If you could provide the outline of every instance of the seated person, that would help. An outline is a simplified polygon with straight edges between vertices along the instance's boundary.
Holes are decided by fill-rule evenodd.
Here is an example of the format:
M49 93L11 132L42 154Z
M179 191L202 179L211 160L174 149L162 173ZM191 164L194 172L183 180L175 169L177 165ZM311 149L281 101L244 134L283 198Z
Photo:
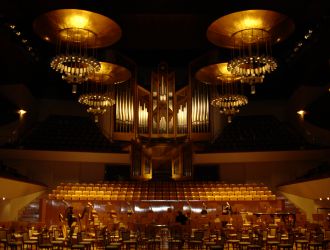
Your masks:
M182 224L180 225L185 225L188 219L182 212L183 211L178 211L178 215L176 217L176 222Z
M226 204L223 209L222 213L226 215L228 214L231 215L232 213L232 209L230 204L228 203L230 202L226 202Z

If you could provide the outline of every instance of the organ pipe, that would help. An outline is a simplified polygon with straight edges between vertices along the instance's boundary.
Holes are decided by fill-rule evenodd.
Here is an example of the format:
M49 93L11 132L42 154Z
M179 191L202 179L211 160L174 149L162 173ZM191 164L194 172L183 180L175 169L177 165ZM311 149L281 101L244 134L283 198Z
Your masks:
M145 103L143 103L143 107L139 101L139 107L138 111L139 119L138 125L139 123L139 132L142 133L147 133L148 131L148 111Z
M134 110L133 103L133 96L129 87L125 86L118 88L117 92L116 103L116 131L119 132L131 132L133 128L133 121L134 117L133 110Z
M187 103L184 104L179 106L178 112L177 115L177 129L179 134L182 134L187 132Z
M208 132L209 118L209 105L208 100L209 102L208 92L206 88L202 86L196 86L193 93L192 98L192 131L195 133L203 133Z

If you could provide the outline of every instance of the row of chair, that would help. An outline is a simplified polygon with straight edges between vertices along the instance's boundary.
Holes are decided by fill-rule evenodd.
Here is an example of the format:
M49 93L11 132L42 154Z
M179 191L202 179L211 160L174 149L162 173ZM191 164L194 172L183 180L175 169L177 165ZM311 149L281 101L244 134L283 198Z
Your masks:
M109 200L128 201L151 200L194 200L217 201L245 201L276 200L276 195L232 195L230 196L226 195L220 196L222 195L202 195L198 194L194 195L190 194L174 195L168 194L166 195L151 193L144 195L117 194L115 196L114 194L110 195L104 194L103 195L97 194L93 195L91 194L87 195L81 194L83 195L73 194L51 194L47 195L49 199L60 200L96 200L105 201Z
M101 188L121 187L122 188L143 188L162 187L175 188L180 187L203 188L223 188L227 191L246 190L257 190L255 191L264 190L268 190L267 186L264 186L261 182L261 184L254 183L246 184L232 184L224 183L216 181L207 181L203 182L199 181L171 181L149 182L145 182L123 181L118 181L114 182L94 183L61 183L58 188L69 189L91 188L97 190Z
M58 189L52 191L53 194L58 195L56 194L63 195L101 195L119 195L122 193L126 193L126 195L133 195L142 196L150 194L163 195L168 195L173 196L180 195L184 194L184 195L217 196L242 196L253 195L251 196L260 195L270 195L273 193L270 191L214 191L205 191L197 190L199 191L184 190L183 192L172 190L129 190L131 189L125 190L126 189L120 190L105 191L101 190L97 191L93 190L92 191L84 190L86 191L76 190L56 190Z

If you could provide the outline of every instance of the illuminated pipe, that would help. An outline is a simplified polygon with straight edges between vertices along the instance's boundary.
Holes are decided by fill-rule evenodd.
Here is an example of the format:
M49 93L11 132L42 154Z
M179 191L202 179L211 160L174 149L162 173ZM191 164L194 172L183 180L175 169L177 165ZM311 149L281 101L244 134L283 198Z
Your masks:
M201 108L200 122L201 120L200 127L200 132L204 132L204 120L205 106L204 97L205 99L204 94L204 90L205 89L201 88L201 96L200 100L201 104L200 110Z
M201 128L202 116L201 112L202 114L202 97L200 92L200 88L198 91L198 132L200 132Z
M128 125L127 127L128 115L128 95L126 90L125 92L124 107L123 113L124 115L124 120L123 118L124 124L125 132L127 132L127 129Z
M192 120L193 126L193 130L194 132L196 128L197 112L197 105L196 96L196 92L193 99L194 106L193 104L193 122Z
M120 94L120 98L119 113L119 124L120 128L119 130L121 133L122 129L123 123L122 124L123 118L123 93L121 89Z
M210 123L208 122L209 120L209 96L207 91L206 100L207 106L206 104L207 109L207 113L206 116L207 114L206 120L207 118L207 123Z
M141 125L142 123L142 116L141 118L142 114L142 107L140 105L140 100L138 103L138 122L139 132L140 130Z

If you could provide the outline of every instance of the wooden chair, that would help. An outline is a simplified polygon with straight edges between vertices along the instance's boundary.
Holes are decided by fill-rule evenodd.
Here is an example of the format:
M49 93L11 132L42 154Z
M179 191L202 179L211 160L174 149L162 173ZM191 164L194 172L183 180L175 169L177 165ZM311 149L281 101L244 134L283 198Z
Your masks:
M202 230L197 230L193 233L193 237L188 240L188 249L196 249L200 250L203 249L203 245L204 231Z
M168 246L170 250L174 249L178 249L179 250L183 248L184 243L183 230L181 226L172 226L174 227L170 228L170 237L168 240Z
M15 234L7 232L7 238L6 249L10 248L12 250L23 249L23 239L21 234Z
M34 249L32 248L37 249L38 245L38 240L34 240L30 239L29 234L28 232L25 232L22 234L23 238L23 248L25 249L29 249L31 250Z
M124 230L120 232L122 233L121 234L122 244L124 245L126 250L128 250L132 248L136 250L137 248L137 241L136 239L132 239L131 236L131 232L128 230Z
M155 226L150 226L146 228L146 234L145 232L146 237L147 249L150 250L161 249L161 241L157 234L157 230Z
M53 245L52 247L51 240L51 236L48 231L45 231L41 232L38 236L38 249L44 249L48 250L52 249Z
M7 245L7 229L3 228L1 228L0 231L0 246L3 246L3 249L6 249Z

